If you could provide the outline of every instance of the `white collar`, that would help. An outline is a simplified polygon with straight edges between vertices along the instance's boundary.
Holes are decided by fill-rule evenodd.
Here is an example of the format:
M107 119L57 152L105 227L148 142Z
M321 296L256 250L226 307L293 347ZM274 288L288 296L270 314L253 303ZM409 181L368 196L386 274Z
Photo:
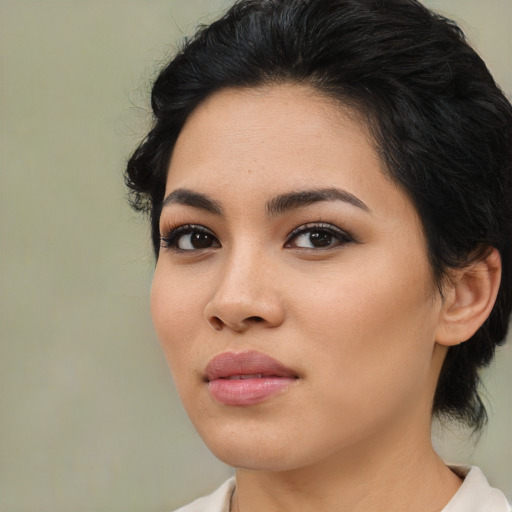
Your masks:
M450 466L450 469L464 480L460 488L443 510L441 512L510 512L511 509L504 495L500 490L491 487L480 469L475 466Z

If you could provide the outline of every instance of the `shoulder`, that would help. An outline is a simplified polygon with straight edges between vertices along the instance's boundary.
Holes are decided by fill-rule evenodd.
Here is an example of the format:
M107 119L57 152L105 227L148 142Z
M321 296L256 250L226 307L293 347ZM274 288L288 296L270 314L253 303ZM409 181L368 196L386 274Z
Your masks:
M458 491L443 510L442 512L511 512L511 508L504 494L499 490L490 486L482 471L477 467L451 466L452 471L459 475L464 480Z
M213 493L208 496L202 497L187 505L176 510L175 512L229 512L231 497L235 487L235 481L234 477L227 481Z

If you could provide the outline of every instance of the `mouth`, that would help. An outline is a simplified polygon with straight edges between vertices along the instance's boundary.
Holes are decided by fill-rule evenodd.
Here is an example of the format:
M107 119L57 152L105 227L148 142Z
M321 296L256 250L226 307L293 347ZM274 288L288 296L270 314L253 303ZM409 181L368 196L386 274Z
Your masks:
M275 359L256 351L238 353L227 352L214 357L206 367L204 380L213 399L220 404L232 406L247 406L256 404L269 399L273 396L286 390L300 378L298 374Z
M264 374L263 374L259 373L261 374L243 375L236 375L230 376L225 379L229 380L246 380L256 378L263 378L264 376Z

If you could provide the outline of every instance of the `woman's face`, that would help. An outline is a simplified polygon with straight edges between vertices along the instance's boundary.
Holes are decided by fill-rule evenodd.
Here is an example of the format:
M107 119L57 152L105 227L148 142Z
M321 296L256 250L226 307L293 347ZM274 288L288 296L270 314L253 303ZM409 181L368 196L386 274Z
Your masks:
M216 93L198 107L188 119L178 139L171 159L160 226L163 239L153 283L151 302L154 323L183 404L203 440L219 458L236 467L277 470L305 467L333 457L355 454L369 447L386 449L413 432L428 430L432 398L443 354L435 343L442 305L428 262L426 243L416 211L407 196L387 178L363 123L350 111L307 87L284 85L258 89L229 89Z

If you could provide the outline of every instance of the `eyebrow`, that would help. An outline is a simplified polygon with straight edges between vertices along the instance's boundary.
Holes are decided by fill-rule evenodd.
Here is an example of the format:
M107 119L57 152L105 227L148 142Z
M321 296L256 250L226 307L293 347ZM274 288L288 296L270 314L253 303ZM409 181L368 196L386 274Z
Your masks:
M274 198L267 203L266 209L268 216L277 216L290 210L306 206L317 202L328 201L343 201L361 209L366 212L370 212L369 207L357 197L351 193L347 191L335 188L326 188L322 189L316 189L293 192L280 195Z
M319 202L328 201L341 201L352 205L366 212L371 212L366 204L353 194L347 191L335 188L325 188L323 189L315 189L291 192L279 195L267 202L266 207L266 212L268 216L278 216L288 211ZM163 200L162 208L172 204L179 204L203 210L216 215L222 215L223 211L220 203L204 194L187 189L181 188L173 191Z
M222 215L222 209L220 203L203 194L186 189L180 188L182 189L177 189L170 193L163 201L162 207L165 207L171 204L180 204L207 211L216 215Z

